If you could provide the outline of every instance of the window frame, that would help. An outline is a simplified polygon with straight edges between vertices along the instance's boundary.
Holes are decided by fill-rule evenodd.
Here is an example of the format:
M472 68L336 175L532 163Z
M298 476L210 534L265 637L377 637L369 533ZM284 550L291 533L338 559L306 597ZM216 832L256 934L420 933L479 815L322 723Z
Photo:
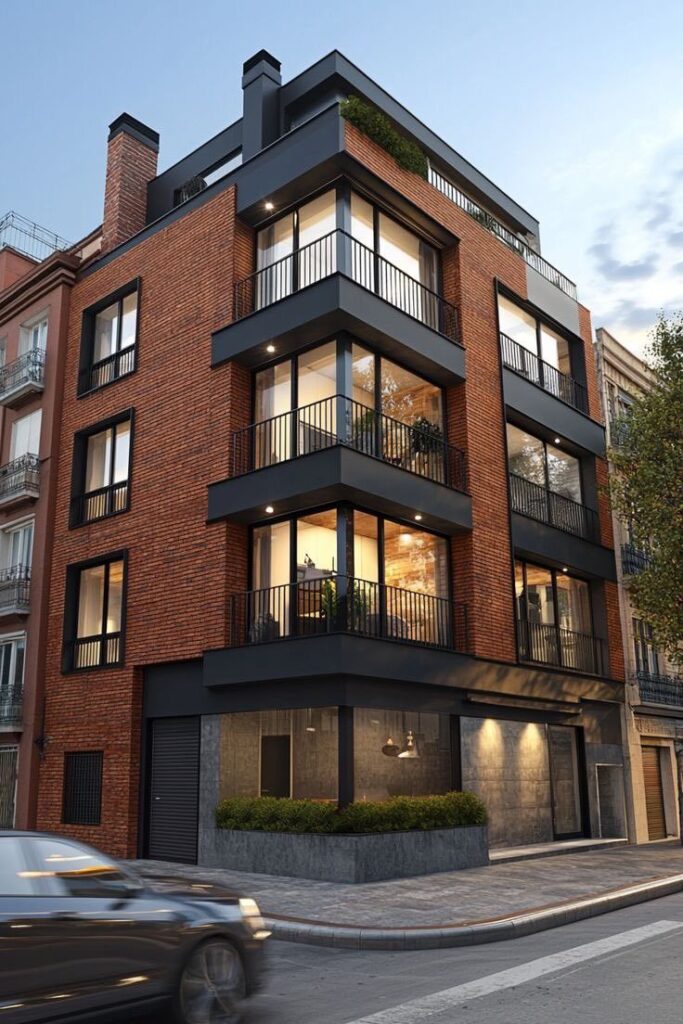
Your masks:
M507 428L511 427L531 437L542 445L543 453L544 486L545 491L587 508L586 500L584 474L584 459L568 451L564 451L561 447L536 434L531 433L526 427L520 426L512 420L506 420L506 451L508 466L510 462L510 454L507 433ZM581 500L577 502L576 499L570 498L553 489L550 485L550 478L548 458L548 450L549 446L572 458L577 462ZM515 473L510 469L510 475L521 476L521 474ZM536 481L527 481L534 484ZM527 480L526 476L521 478Z
M534 352L528 351L545 365L549 365L542 355L541 331L543 327L555 333L564 339L568 346L569 377L587 390L584 344L583 339L552 318L496 280L494 284L496 301L496 320L499 334L508 337L502 329L500 321L500 309L499 298L503 298L534 319L536 348ZM553 367L557 373L564 374L561 370Z
M636 616L632 616L632 623L636 671L644 675L655 676L660 675L660 654L654 639L652 627Z
M133 470L133 458L135 431L135 407L129 408L76 432L73 444L69 515L69 529L76 529L80 527L94 524L129 511L131 506L131 494ZM90 438L109 429L113 429L125 422L129 422L129 452L126 499L124 507L89 519L85 518L82 514L83 501L86 496L85 485L85 477L87 465L88 447ZM114 474L114 456L112 455L110 476ZM111 489L112 483L106 486Z
M77 399L99 391L136 372L138 364L139 337L142 287L141 277L136 278L112 292L92 305L83 310L82 317L81 342L77 380ZM102 360L95 363L93 359L96 321L97 315L116 302L119 308L116 351L112 354L117 358L124 352L132 351L132 366L130 370L116 375L100 384L92 386L92 374L94 367L106 361ZM133 344L125 349L120 348L122 325L122 303L130 294L137 294L135 337Z
M577 635L587 635L598 639L595 629L595 613L591 581L573 572L563 572L555 567L546 565L532 560L521 558L514 558L513 571L516 578L516 565L522 566L523 607L524 615L522 621L529 623L528 607L527 566L533 566L551 574L554 622L550 624L557 631L562 628L559 622L559 609L557 585L558 576L564 576L578 580L588 585L588 589L590 620L590 633ZM517 597L515 591L515 614L518 619L518 610ZM579 632L575 629L570 632Z
M125 665L126 645L128 577L129 569L127 549L120 549L79 562L67 565L66 572L63 623L62 660L62 674L83 673L121 668ZM123 562L123 578L121 604L121 624L119 634L119 658L115 661L77 667L75 656L75 646L77 638L80 591L80 575L83 570L100 566L108 567L112 562ZM106 621L108 590L107 586L103 603L102 624ZM94 636L101 642L106 636L115 634L100 633ZM109 574L107 570L104 577L108 585Z
M8 693L23 696L26 668L26 653L27 635L26 630L14 633L0 635L0 651L7 646L12 647L9 656L10 661L9 672ZM23 642L23 653L21 675L20 679L16 680L17 668L17 654L19 642ZM0 694L2 694L2 657L0 657Z
M63 763L62 794L61 824L94 827L102 826L102 796L104 772L104 750L79 750L77 751L65 751ZM68 789L67 791L69 759L80 756L97 757L99 766L98 793L98 809L97 820L79 821L73 820L73 816L67 817L67 805ZM68 837L55 837L56 841L62 840L68 844Z

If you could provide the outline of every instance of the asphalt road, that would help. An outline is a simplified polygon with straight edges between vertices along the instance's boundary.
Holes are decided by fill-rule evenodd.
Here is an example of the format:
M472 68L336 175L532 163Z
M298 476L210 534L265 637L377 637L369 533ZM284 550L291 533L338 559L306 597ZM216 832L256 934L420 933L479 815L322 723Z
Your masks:
M680 968L683 958L683 893L523 939L472 948L402 953L358 952L273 943L270 950L270 977L265 992L254 999L247 1016L247 1024L438 1024L465 1021L472 1024L677 1024L683 1019L683 991Z

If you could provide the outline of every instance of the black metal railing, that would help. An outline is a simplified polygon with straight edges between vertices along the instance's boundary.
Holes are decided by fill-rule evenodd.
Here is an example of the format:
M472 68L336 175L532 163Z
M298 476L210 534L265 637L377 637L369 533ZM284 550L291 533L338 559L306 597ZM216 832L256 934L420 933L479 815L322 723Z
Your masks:
M650 563L649 555L644 551L629 543L621 545L622 570L624 575L635 575L648 568Z
M573 298L577 298L576 285L570 279L542 257L487 211L482 208L430 165L428 177L430 184L470 215L474 219L512 249L519 253L527 263L547 280Z
M550 624L534 623L517 619L518 648L520 660L538 663L598 675L606 674L608 661L606 641L591 634L581 633Z
M588 507L515 474L509 474L512 511L549 524L567 533L595 542L599 541L599 521L597 513Z
M343 575L329 575L265 589L230 595L228 608L229 646L236 647L273 641L332 633L351 633L367 637L387 639L423 646L462 651L469 649L466 605L423 593L419 593Z
M20 388L30 384L42 387L44 383L45 352L41 349L32 349L17 358L10 363L0 368L0 401L4 400Z
M342 395L335 395L257 423L232 433L230 476L237 476L339 445L343 445L459 491L467 491L466 455L463 451L445 442L436 423L431 430L421 422L419 426L405 424Z
M42 261L58 250L65 250L71 247L71 243L13 211L9 211L0 218L0 249L6 246L10 247L37 261Z
M136 346L132 345L90 365L81 370L79 376L79 394L94 390L130 373L135 369L135 360Z
M4 502L19 494L26 493L37 498L39 494L40 464L38 456L28 453L16 459L0 468L0 503Z
M410 316L460 344L457 309L419 281L400 269L344 231L337 229L236 283L234 298L234 319L238 320L291 295L304 288L337 273L349 278L364 288L378 295Z
M638 670L636 675L641 701L645 703L656 703L683 707L683 678Z
M10 687L4 688L0 688L0 726L21 726L23 710L23 693L21 687Z
M587 393L586 388L572 377L563 373L520 344L501 332L500 337L501 352L504 365L567 404L586 414L588 410Z
M82 495L78 495L73 499L72 510L72 522L78 525L94 521L127 510L128 506L128 480L120 482L90 491Z
M86 669L116 665L120 663L121 657L121 632L78 638L72 642L70 654L70 668L77 669Z
M31 571L29 566L18 564L0 570L0 612L9 612L15 610L23 611L28 610L30 603L30 587Z

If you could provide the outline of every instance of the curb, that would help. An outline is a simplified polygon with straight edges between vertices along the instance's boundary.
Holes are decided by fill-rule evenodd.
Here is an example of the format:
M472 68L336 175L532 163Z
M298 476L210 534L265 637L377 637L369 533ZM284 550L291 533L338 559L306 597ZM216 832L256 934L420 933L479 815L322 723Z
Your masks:
M360 950L410 951L476 945L518 938L604 914L683 891L683 874L676 874L609 891L603 894L521 912L507 917L457 924L403 928L362 927L304 920L266 914L266 927L271 930L273 939L311 945Z

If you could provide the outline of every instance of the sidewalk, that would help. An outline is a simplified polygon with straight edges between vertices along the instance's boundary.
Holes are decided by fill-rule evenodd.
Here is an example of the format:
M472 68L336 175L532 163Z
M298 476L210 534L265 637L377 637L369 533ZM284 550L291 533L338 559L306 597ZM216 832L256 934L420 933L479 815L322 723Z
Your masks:
M277 939L354 948L408 949L462 945L514 937L683 890L683 850L680 846L654 845L562 854L542 859L496 862L487 867L362 885L341 884L254 874L153 861L133 861L133 865L142 875L172 875L189 879L210 881L255 897Z

